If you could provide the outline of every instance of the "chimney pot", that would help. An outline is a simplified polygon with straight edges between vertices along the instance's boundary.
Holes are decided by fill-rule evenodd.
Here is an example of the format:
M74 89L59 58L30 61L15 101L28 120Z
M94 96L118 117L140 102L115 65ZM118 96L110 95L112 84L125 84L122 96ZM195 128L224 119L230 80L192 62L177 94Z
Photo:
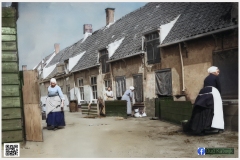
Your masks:
M87 33L85 32L92 33L92 24L84 24L83 27L83 34Z
M54 44L55 54L59 53L60 49L60 47L59 43L56 43Z
M115 8L107 8L105 9L106 13L106 25L110 24L108 23L113 23L114 21L114 14Z
M27 65L22 65L22 70L25 71L27 70Z

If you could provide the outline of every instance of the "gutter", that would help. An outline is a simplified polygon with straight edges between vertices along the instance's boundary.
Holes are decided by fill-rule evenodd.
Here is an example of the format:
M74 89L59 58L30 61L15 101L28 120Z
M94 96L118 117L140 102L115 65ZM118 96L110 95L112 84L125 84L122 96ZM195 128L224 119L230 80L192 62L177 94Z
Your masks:
M80 71L87 69L88 69L99 66L101 65L99 64L96 65L91 67L88 67L78 70L70 72L72 73Z
M144 54L146 52L143 51L139 51L141 52L138 52L132 55L130 55L120 58L107 61L105 62L108 63L120 60L124 59L135 56L140 54Z
M173 42L168 43L161 45L161 44L157 46L158 48L167 46L179 43L181 42L190 40L195 39L206 36L210 35L224 31L230 30L233 29L238 28L238 25L235 25L230 27L222 29L221 29L214 31L209 32L201 34L188 38L181 40L180 40Z
M65 74L55 77L56 79L57 81L57 79L67 77L72 75L72 73L68 73L70 74ZM49 82L51 80L49 79L45 79L43 80L38 82L40 85L40 83Z

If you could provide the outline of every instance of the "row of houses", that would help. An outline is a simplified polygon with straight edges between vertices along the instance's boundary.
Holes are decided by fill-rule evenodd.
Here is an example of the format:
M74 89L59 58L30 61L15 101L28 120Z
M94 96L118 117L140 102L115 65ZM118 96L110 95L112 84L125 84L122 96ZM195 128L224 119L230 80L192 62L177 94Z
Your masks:
M33 68L39 71L39 82L41 93L41 99L44 100L47 95L47 88L52 77L56 78L58 84L62 89L67 100L66 105L72 100L76 100L80 103L97 103L96 99L100 96L104 98L104 94L107 87L111 86L114 94L114 99L120 99L124 92L131 86L135 86L135 94L134 103L145 107L145 110L148 116L155 116L155 99L171 96L174 101L191 101L193 104L199 91L203 86L203 80L208 75L207 70L210 66L215 65L219 67L221 71L220 78L222 85L222 96L224 100L234 99L238 99L238 3L222 3L218 2L210 3L205 2L203 3L175 3L156 2L148 3L144 6L134 11L115 21L114 20L114 8L108 8L105 10L106 14L106 25L100 29L93 32L91 24L84 25L84 37L72 45L61 50L59 44L54 44L55 51ZM69 110L66 106L64 110Z

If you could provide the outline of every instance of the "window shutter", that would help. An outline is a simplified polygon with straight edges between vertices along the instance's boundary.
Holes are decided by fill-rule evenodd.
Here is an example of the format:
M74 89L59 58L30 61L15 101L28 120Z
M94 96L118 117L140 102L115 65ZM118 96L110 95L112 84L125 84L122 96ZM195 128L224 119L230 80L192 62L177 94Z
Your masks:
M125 78L123 77L116 77L116 96L118 97L122 97L124 93L126 90Z
M147 58L148 64L152 64L154 59L153 54L153 46L151 42L147 42L146 45L147 43Z
M172 82L171 71L170 69L168 70L161 70L157 72L156 73L155 77L156 83L155 82L156 88L155 86L156 90L156 94L164 96L171 96L172 94Z
M100 53L101 57L100 56L102 67L102 73L106 73L109 72L109 64L105 62L107 62L109 58L108 57L107 51L103 50L105 51L103 51Z
M157 39L154 44L154 63L160 63L160 48L156 47L159 45L159 40Z

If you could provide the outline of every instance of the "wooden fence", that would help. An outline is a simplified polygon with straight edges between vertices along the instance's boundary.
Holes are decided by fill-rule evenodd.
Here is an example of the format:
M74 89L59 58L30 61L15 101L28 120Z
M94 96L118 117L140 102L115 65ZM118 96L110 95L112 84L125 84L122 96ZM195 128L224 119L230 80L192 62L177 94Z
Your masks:
M23 118L21 100L21 94L19 76L19 68L17 42L17 35L16 24L17 16L15 8L10 7L8 8L2 8L2 143L9 142L21 142L24 140L23 127Z

